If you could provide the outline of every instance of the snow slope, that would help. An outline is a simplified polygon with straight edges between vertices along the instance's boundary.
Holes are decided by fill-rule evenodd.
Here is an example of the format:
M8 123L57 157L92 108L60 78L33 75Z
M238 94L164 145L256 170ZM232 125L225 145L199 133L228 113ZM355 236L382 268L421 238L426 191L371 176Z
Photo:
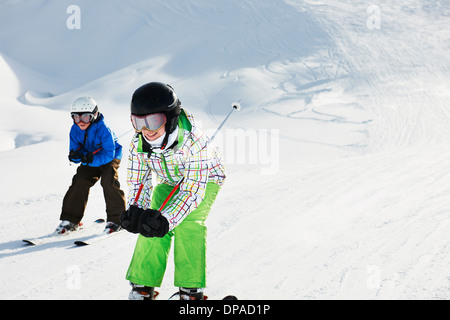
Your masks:
M208 295L213 298L233 293L244 299L450 299L450 241L447 230L450 226L448 152L449 133L450 3L436 0L378 1L370 5L361 0L349 1L282 0L178 1L78 1L81 29L67 29L68 8L74 1L11 1L0 1L0 101L4 116L0 121L0 195L0 299L127 299L129 284L123 279L134 248L135 235L125 233L91 246L73 249L73 238L36 247L23 246L21 238L49 233L57 226L61 203L76 168L67 162L70 103L80 95L93 95L126 150L132 134L128 116L131 93L143 83L162 80L174 86L184 106L192 111L208 134L212 134L235 101L241 100L242 111L233 115L216 140L226 158L228 178L208 219ZM85 224L105 215L101 186L93 187L84 220ZM169 264L160 297L164 298L173 293L173 264ZM126 190L126 159L120 169L120 181ZM88 227L79 238L101 230Z

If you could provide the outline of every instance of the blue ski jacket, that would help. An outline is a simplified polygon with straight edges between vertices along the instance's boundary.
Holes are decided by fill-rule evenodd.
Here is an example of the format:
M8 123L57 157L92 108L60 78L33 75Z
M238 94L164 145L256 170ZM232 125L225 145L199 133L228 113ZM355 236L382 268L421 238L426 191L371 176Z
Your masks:
M75 124L72 125L70 132L70 151L79 151L83 154L94 153L92 163L88 164L84 163L81 164L93 167L99 167L108 163L115 159L122 159L122 147L118 142L115 134L105 123L103 115L99 112L97 119L86 130L82 130Z

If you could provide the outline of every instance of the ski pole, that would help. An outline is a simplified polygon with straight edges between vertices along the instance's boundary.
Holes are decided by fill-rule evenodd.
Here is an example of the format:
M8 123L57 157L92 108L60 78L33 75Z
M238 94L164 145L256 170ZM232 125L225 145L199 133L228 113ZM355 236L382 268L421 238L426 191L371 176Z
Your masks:
M178 189L181 184L184 180L184 177L183 177L172 190L163 203L159 209L160 213L162 210L173 195Z
M149 168L144 176L137 193L135 198L134 205L137 205L137 202L143 189L145 183L151 171ZM184 179L184 177L183 177L180 182L177 183L177 184L172 190L159 209L160 212L162 210L173 195L178 189L180 185Z
M213 141L216 135L224 125L234 111L239 111L241 107L239 102L234 102L232 105L232 109L226 117L219 126L218 128L211 138L209 142L210 143ZM159 210L160 211L162 210L173 195L179 188L181 184L184 180L184 176L172 190L161 206Z
M219 126L216 131L211 138L210 141L211 142L213 141L216 135L220 130L226 122L231 115L235 110L238 111L241 109L240 103L239 102L236 102L232 103L232 108L231 110L223 121Z
M209 142L210 143L213 141L216 135L219 131L224 125L234 111L238 111L242 108L241 107L239 102L236 102L232 103L232 109L226 117L219 126L218 128L211 138ZM138 192L136 195L134 203L136 205L142 191L143 187L146 182L151 171L149 167L147 171L144 176L139 188ZM184 176L174 187L170 193L161 206L159 210L160 211L162 210L173 195L179 188L181 184L184 180Z
M139 188L134 201L134 205L137 205L138 200L143 189L144 185L146 182L151 172L151 170L152 169L148 168L145 175L144 176L142 180Z
M97 153L101 150L102 150L102 147L100 147L100 148L96 150L92 153L93 155ZM81 149L83 147L80 146L77 151ZM70 161L69 163L70 167L72 164Z

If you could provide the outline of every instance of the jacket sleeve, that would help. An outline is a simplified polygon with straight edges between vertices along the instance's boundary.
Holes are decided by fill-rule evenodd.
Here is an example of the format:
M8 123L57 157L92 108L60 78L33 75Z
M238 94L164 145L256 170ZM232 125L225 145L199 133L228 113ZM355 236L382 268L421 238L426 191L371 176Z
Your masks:
M174 198L162 211L162 215L168 219L169 223L169 229L172 230L183 221L187 215L198 207L203 200L205 196L206 187L208 182L208 176L209 172L208 167L208 159L207 148L205 147L200 150L191 151L185 165L183 182L180 185L179 191Z
M79 150L82 146L82 141L79 141L78 136L76 133L76 128L74 124L71 128L69 135L70 142L69 145L69 151L74 151Z
M79 139L77 139L76 129L74 125L71 128L69 135L69 153L72 151L77 151L81 149L82 147L82 142L79 141ZM71 161L77 164L81 162L82 161L78 159L74 160L72 159Z
M98 143L91 152L96 152L93 157L93 162L89 165L93 167L98 167L106 164L114 160L115 156L115 139L114 135L110 129L106 126L102 126L98 131L99 137L95 140L100 143Z
M128 198L128 206L135 204L135 200L139 189L145 175L149 169L143 156L137 152L137 148L139 139L136 137L132 139L130 145L127 172ZM151 175L150 175L144 185L143 189L137 202L137 206L145 209L150 208L151 194L153 189Z

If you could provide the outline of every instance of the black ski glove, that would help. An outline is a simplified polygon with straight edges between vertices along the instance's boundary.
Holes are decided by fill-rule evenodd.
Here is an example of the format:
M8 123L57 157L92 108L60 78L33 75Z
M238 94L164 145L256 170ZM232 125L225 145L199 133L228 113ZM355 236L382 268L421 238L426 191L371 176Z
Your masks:
M81 162L84 163L89 164L93 162L93 153L91 152L89 152L81 156Z
M140 214L145 210L134 205L131 205L128 209L120 214L120 221L123 228L132 233L139 233L138 228L138 226L139 218Z
M138 229L140 234L146 237L158 237L162 238L168 233L169 229L169 223L167 219L161 215L160 211L148 209L141 213L139 218Z
M79 151L77 150L70 150L68 158L70 162L79 163L81 160L81 155Z

